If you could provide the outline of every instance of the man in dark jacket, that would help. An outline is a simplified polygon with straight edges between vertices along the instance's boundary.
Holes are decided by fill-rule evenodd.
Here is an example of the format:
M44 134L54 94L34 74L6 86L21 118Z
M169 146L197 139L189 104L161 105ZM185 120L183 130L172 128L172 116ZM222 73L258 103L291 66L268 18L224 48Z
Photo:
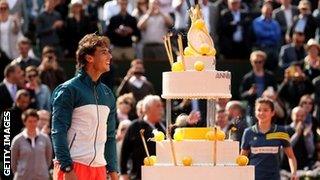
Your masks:
M253 116L254 104L256 99L262 95L263 91L269 87L271 87L275 90L277 89L277 85L276 80L274 76L271 72L265 70L264 67L265 62L266 58L266 54L262 51L253 51L250 56L250 60L252 67L252 71L251 71L244 76L241 84L240 89L241 98L247 101L250 108L249 110L249 114Z

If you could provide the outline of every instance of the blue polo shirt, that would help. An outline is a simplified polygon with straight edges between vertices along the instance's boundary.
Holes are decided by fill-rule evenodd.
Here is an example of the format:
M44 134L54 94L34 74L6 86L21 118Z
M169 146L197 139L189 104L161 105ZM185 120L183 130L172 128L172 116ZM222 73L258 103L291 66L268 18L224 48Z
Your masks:
M271 129L267 133L263 133L259 132L257 124L253 126L246 129L242 137L242 141L241 148L244 150L249 150L249 164L255 166L255 180L280 180L280 147L290 147L290 138L284 127L276 125L272 125Z

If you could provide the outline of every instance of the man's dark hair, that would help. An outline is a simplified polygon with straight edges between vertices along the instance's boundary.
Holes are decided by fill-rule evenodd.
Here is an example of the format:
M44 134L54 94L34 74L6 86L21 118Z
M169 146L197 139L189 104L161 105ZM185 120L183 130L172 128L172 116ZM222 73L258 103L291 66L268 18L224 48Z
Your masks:
M77 69L79 69L86 66L87 62L86 57L88 55L93 55L96 50L97 47L109 47L110 43L109 39L105 36L101 36L97 35L94 33L90 34L88 34L82 38L79 42L78 48L76 54L77 65Z
M27 119L27 118L31 116L32 117L36 117L39 121L39 115L37 114L37 110L33 109L27 109L27 110L23 112L21 118L23 123L25 123Z

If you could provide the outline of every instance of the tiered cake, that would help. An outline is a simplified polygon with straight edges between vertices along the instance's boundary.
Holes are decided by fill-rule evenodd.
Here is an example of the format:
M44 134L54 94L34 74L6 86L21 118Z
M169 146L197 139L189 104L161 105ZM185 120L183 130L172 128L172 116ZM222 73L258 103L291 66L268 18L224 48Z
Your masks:
M156 141L156 158L153 158L152 163L149 162L151 158L147 158L146 165L142 167L142 180L193 180L197 179L202 180L254 180L254 166L245 166L248 162L247 158L239 155L239 142L230 140L225 140L225 134L211 123L212 127L202 128L177 128L174 135L174 140L163 140L155 137ZM215 51L213 42L204 23L199 6L195 8L191 8L190 15L192 24L188 33L188 46L184 49L183 54L180 46L180 55L178 62L173 62L171 57L172 72L163 72L163 92L162 97L167 100L167 127L171 121L171 99L207 99L209 103L207 107L207 120L213 117L212 102L220 98L231 98L230 87L231 73L226 71L215 71ZM168 45L165 43L168 52ZM158 136L163 137L164 135Z

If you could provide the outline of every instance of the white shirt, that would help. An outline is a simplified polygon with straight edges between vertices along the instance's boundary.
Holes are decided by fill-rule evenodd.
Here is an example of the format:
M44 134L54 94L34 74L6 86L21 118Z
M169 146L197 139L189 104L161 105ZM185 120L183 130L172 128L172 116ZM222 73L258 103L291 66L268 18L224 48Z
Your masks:
M157 14L159 15L154 15L150 16L146 23L146 29L143 31L142 32L143 42L146 43L157 43L162 44L163 42L163 37L167 32L168 29L165 23L165 21L161 14Z
M113 1L109 1L104 4L103 11L103 19L105 22L106 26L108 26L110 22L111 17L112 17L120 13L120 8L117 2L117 0L111 0ZM130 3L128 3L127 10L130 15L131 13L133 9L133 8Z
M9 6L9 9L12 9L14 7L18 0L8 0L7 2Z
M15 98L17 90L17 85L9 82L8 81L5 77L3 81L5 85L8 90L13 101L15 101Z
M7 43L11 41L9 41L10 33L10 23L8 19L6 22L0 22L0 38L1 42L0 43L0 47L6 54L9 58L14 58L12 57L13 55L10 48L10 43Z
M209 6L205 5L202 5L201 8L202 8L202 12L204 20L210 34L210 17L209 10Z
M292 10L290 5L286 10L284 6L281 6L281 7L284 11L285 21L286 19L287 28L290 28L291 27L293 22L292 19Z
M29 137L27 133L27 129L25 127L23 131L22 130L22 134L26 139L30 139L31 141L31 145L33 149L35 146L35 137ZM38 136L40 132L38 131L40 130L36 129L36 138Z
M172 1L173 0L159 0L160 7L160 11L165 14L168 14L173 12L172 5L171 7Z
M188 20L189 14L187 12L187 5L185 1L186 0L183 0L182 4L179 10L179 11L176 9L181 0L173 0L172 2L172 6L174 9L175 20L175 24L174 25L175 29L186 29L188 26Z
M142 84L146 81L146 77L145 76L141 76L140 78L135 77L137 76L132 76L129 80L130 83L134 86L139 89L144 85Z

